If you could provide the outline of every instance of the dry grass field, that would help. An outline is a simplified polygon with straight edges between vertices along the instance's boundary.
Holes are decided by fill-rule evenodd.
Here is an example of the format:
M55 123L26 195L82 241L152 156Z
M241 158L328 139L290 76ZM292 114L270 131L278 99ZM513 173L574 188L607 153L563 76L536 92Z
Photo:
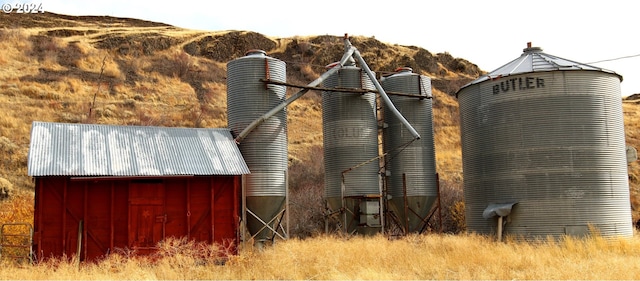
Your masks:
M249 249L223 262L211 257L216 250L210 246L195 245L179 240L165 242L156 256L148 257L130 257L125 253L115 253L98 262L76 264L74 260L52 260L34 265L15 265L5 261L0 272L0 279L39 280L44 279L89 280L119 279L134 280L191 280L195 279L218 280L423 280L475 280L638 280L640 276L640 239L605 239L597 236L586 239L567 238L561 241L545 240L534 243L525 243L512 241L498 242L486 237L463 234L459 235L423 235L409 236L396 240L390 240L382 236L368 237L352 237L320 236L303 240L292 239L262 250Z
M322 202L316 199L321 197L323 188L321 103L319 93L311 92L287 108L290 170L292 232L298 237L264 250L246 249L223 265L215 259L217 249L178 240L164 243L159 255L152 259L131 257L125 252L112 254L96 264L82 264L78 267L73 261L48 261L32 265L16 265L3 261L0 279L640 279L640 270L637 261L640 250L640 240L606 240L597 236L586 240L570 239L558 242L523 243L512 241L497 243L490 238L464 234L464 213L458 105L453 93L467 82L481 75L482 71L474 64L446 53L432 54L423 48L387 44L373 38L353 36L351 40L374 71L381 75L400 66L411 66L415 72L431 77L433 85L436 158L442 189L445 231L459 235L422 235L389 240L384 237L340 237L317 235L322 225ZM341 36L315 36L284 38L270 38L257 33L240 31L196 31L140 20L103 17L74 17L47 13L30 15L7 14L0 17L0 186L4 200L0 200L0 223L17 222L33 222L33 183L26 173L31 121L186 127L226 127L226 63L243 55L246 50L258 48L287 63L287 82L304 86L325 71L325 66L341 57L343 50ZM640 149L640 102L629 98L623 104L627 143ZM633 221L640 219L640 162L629 165ZM288 95L298 91L289 86Z

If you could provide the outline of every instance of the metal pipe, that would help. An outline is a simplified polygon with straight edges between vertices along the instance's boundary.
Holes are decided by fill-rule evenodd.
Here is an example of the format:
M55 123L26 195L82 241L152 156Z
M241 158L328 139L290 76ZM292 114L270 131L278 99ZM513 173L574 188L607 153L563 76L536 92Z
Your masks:
M236 143L240 143L248 134L258 126L281 110L294 101L301 97L309 91L309 89L302 89L295 94L290 97L283 102L272 109L254 121L241 131L235 139ZM323 81L336 72L341 68L336 65L336 67L331 68L314 81L308 84L309 87L315 87L323 82ZM343 66L356 50L352 47L346 50L342 58L339 62L339 66Z
M269 225L277 219L281 219L283 217L286 210L282 210L273 218L268 222L266 222L263 220L249 209L245 210L263 225L252 237L252 239L254 238L262 232L265 228L270 230L276 235L280 237L281 239L286 240L285 236L281 235L277 230L278 226L274 228Z
M325 228L325 234L328 234L329 222L328 214L325 214L324 218ZM324 205L325 203L325 211L328 210L330 210L328 203L325 199Z
M381 233L384 234L385 232L385 213L386 209L384 204L385 198L384 198L382 181L380 180L379 183L379 190L380 196L378 202L379 200L379 211L381 226ZM380 179L380 175L378 175L379 179Z
M336 88L314 87L298 85L290 83L277 81L272 80L260 79L260 81L265 83L290 87L310 90L325 91L329 91L334 92L337 90L341 93L353 93L358 94L375 93L379 92L376 90L362 89L344 88ZM410 94L388 91L387 90L385 94L393 96L394 95L399 96L410 97L420 99L432 99L432 96L427 96Z
M286 189L285 194L286 194L285 199L285 210L290 210L289 208L289 178L288 169L284 171L285 179L285 185ZM289 212L285 212L286 218L286 231L285 236L288 240L289 236L290 230L290 211Z
M499 216L498 218L497 227L497 241L500 242L502 241L503 223L503 216Z
M403 191L404 205L405 225L405 235L408 235L410 231L409 226L409 211L407 194L406 177L406 173L403 173L402 175Z
M353 48L348 40L345 40L349 47L354 49L353 55L357 60L359 62L360 66L366 73L369 77L380 94L382 98L392 112L407 128L416 140L421 138L419 134L397 109L393 104L388 96L380 84L377 80L374 73L370 69L362 57L357 49Z
M273 234L271 240L272 243L275 243L275 237L278 233L278 229L283 229L282 224L283 219L287 216L288 212L286 212L286 208L281 211L280 219L279 217L278 221L275 226L275 231L274 229ZM287 232L286 234L284 230L283 233L283 235L281 236L283 240L286 239L287 239Z
M442 214L441 195L440 190L439 173L436 173L436 185L437 189L438 211L439 233L442 233L443 229L442 222Z
M344 226L343 224L344 232L344 233L348 233L347 217L347 213L346 210L347 210L346 206L345 189L345 173L343 172L341 176L341 192L342 204L343 216L343 220Z

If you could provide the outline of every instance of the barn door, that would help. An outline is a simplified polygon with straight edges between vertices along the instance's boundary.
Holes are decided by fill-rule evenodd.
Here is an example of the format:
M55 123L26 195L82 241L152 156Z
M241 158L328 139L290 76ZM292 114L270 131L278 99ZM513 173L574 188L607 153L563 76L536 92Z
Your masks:
M159 241L163 240L166 220L165 205L165 187L162 181L152 181L146 180L144 181L135 181L130 183L129 202L129 246L133 249L144 252L153 249Z

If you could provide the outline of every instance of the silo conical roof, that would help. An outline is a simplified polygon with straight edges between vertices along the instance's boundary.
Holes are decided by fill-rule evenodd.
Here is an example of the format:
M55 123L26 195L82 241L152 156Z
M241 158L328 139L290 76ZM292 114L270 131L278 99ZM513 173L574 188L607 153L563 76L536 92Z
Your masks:
M543 52L542 48L538 47L532 47L529 42L527 48L523 49L521 56L498 68L461 87L461 90L468 86L480 83L485 81L523 73L538 72L565 70L578 70L597 71L614 74L622 81L623 77L613 71L574 61L562 58L552 55Z

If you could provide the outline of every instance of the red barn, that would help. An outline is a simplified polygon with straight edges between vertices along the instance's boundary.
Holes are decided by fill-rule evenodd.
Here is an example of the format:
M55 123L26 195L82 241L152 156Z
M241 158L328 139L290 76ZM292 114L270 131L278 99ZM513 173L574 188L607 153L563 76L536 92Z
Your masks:
M148 253L165 237L182 237L205 242L238 245L241 186L241 176L250 172L229 130L225 129L177 128L33 122L27 172L35 179L34 250L37 257L45 258L65 255L69 257L79 254L81 260L92 260L118 249L134 250L139 253Z

